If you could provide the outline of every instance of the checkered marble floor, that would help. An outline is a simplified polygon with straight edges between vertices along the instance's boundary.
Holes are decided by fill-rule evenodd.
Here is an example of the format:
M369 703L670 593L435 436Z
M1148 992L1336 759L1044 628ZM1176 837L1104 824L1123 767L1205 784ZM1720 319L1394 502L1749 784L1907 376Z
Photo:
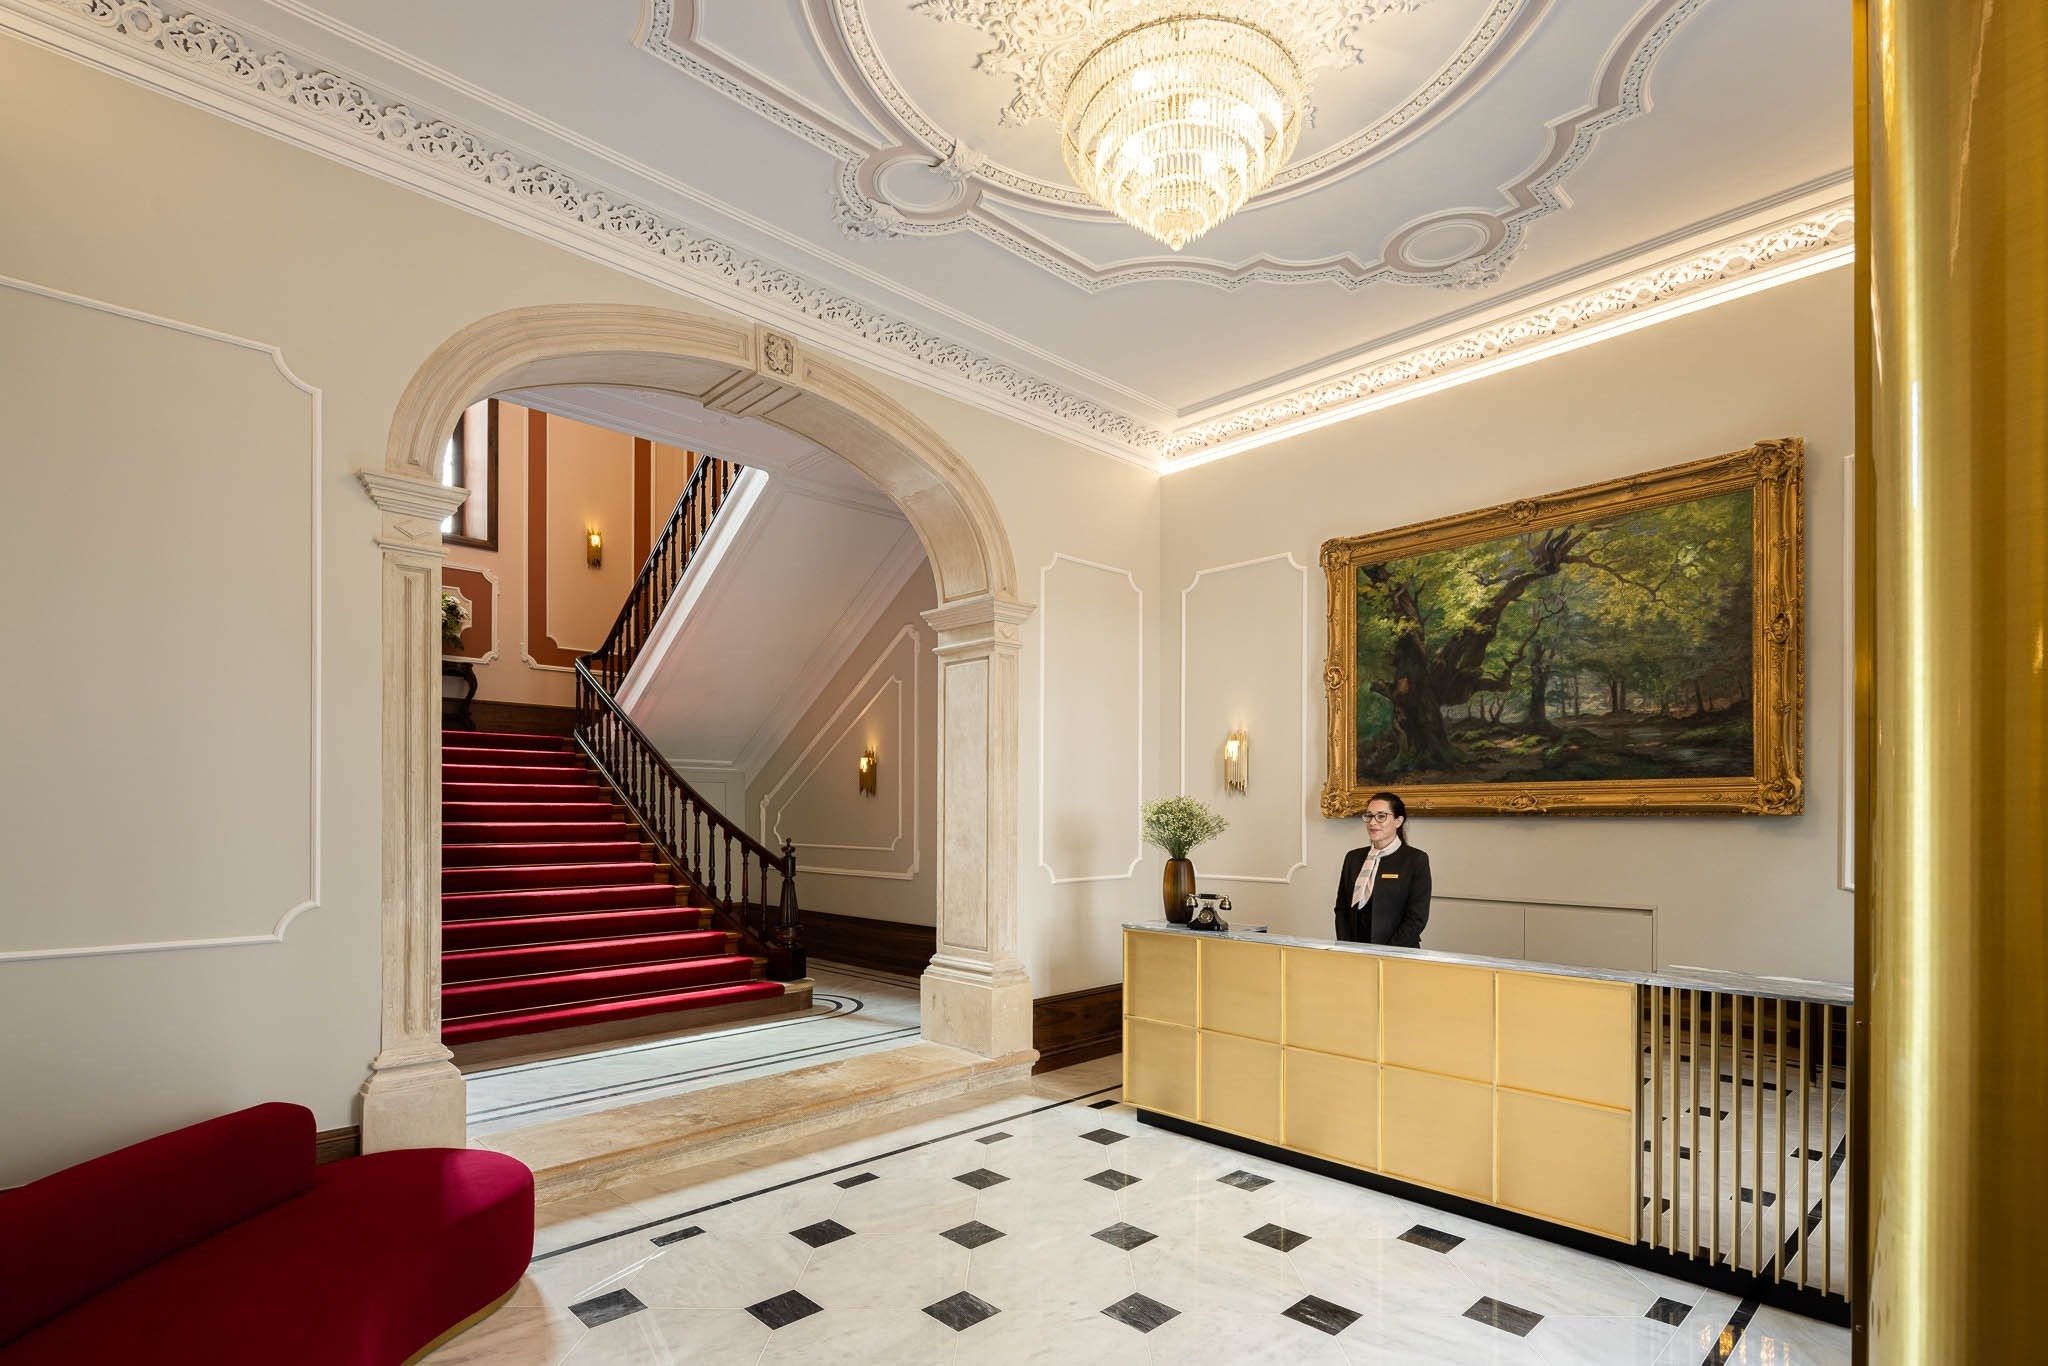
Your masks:
M1428 1363L1830 1364L1851 1359L1846 1331L1138 1123L1118 1092L1116 1058L637 1184L542 1207L537 1259L509 1305L426 1360L434 1366L480 1363L768 1363L829 1357L854 1362Z

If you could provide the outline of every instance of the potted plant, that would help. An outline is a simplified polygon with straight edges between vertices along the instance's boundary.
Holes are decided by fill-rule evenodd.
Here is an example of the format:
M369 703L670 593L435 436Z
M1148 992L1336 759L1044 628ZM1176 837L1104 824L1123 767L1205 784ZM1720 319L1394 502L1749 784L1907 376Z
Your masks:
M1193 848L1221 834L1227 827L1227 820L1198 800L1187 796L1176 796L1145 803L1141 808L1143 841L1163 849L1168 855L1161 884L1166 919L1173 924L1187 923L1190 913L1185 902L1196 892L1193 865L1188 856Z
M471 615L464 602L457 594L444 589L441 595L441 638L445 651L460 648L462 634L470 623Z

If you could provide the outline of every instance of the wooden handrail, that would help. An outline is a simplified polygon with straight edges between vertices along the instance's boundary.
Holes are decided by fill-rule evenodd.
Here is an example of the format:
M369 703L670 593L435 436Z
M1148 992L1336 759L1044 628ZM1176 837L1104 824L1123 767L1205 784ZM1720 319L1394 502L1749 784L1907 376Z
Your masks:
M789 981L806 975L796 888L796 852L787 841L778 854L714 808L678 773L599 682L583 658L576 661L577 701L576 740L662 853L697 892L765 949L771 977ZM770 872L779 880L771 901Z
M741 930L768 958L770 976L780 981L801 978L806 970L795 881L797 861L794 846L786 842L778 854L711 805L673 768L617 701L616 692L641 654L656 624L737 479L739 465L701 455L602 646L576 661L576 741L669 862L713 908ZM769 898L769 873L780 880L773 903Z
M594 663L593 671L604 690L614 695L644 648L655 625L729 493L742 467L723 459L700 455L682 492L649 553L606 638L596 650L584 657Z

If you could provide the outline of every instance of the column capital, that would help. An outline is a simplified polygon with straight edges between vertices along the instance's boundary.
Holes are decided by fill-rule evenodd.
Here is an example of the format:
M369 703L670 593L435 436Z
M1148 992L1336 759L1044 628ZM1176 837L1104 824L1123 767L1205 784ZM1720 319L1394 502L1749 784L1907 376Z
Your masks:
M1036 612L1036 606L1004 595L985 593L948 602L921 614L937 635L934 652L943 656L1001 651L1015 652L1021 648L1021 624Z
M359 468L355 474L366 493L384 515L383 531L376 543L388 550L440 559L444 557L439 526L469 497L469 491L418 476Z

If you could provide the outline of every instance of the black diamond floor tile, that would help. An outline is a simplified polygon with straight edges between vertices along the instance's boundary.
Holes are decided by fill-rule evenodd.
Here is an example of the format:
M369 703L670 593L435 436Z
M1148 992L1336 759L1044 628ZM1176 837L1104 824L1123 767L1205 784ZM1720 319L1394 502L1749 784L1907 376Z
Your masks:
M1689 1145L1680 1145L1678 1149L1679 1159L1689 1161L1691 1157L1691 1151ZM1649 1153L1652 1149L1651 1140L1645 1139L1642 1144L1642 1150Z
M1399 1240L1440 1253L1448 1253L1463 1243L1464 1238L1421 1225L1415 1225L1400 1235Z
M1101 1310L1102 1313L1143 1333L1147 1333L1178 1316L1180 1311L1140 1293L1134 1293Z
M1361 1315L1335 1303L1310 1295L1282 1312L1284 1316L1333 1336L1342 1332L1358 1320Z
M1488 1297L1483 1297L1467 1310L1462 1316L1492 1326L1519 1337L1525 1337L1542 1321L1543 1315Z
M1099 1110L1111 1107L1119 1103L1116 1099L1110 1098L1097 1101L1090 1104L1087 1108L1095 1110Z
M791 1236L813 1248L822 1247L854 1235L854 1230L848 1228L834 1220L827 1219L799 1229L791 1231Z
M978 1221L971 1221L942 1232L942 1236L965 1248L973 1249L1006 1236L1003 1232Z
M858 1174L835 1182L834 1184L841 1188L851 1188L880 1179L875 1172L863 1172Z
M926 1307L922 1311L956 1331L962 1331L1000 1312L997 1308L969 1292L964 1290Z
M1127 1251L1153 1240L1157 1235L1128 1223L1120 1222L1093 1233L1093 1237Z
M622 1289L570 1305L570 1309L586 1327L592 1328L639 1312L646 1307L630 1290Z
M704 1230L698 1226L691 1226L655 1236L651 1240L655 1245L666 1247L703 1234Z
M953 1179L976 1189L984 1189L1006 1182L1009 1178L986 1168L982 1168L955 1176Z
M798 1291L791 1290L746 1307L746 1311L773 1331L822 1311L822 1307Z
M1140 1178L1111 1168L1084 1178L1089 1182L1111 1190L1118 1190L1138 1182Z
M1083 1139L1107 1146L1124 1140L1130 1135L1105 1129L1098 1129L1082 1135Z
M1002 1141L1012 1137L1010 1133L998 1131L992 1134L982 1136L976 1139L977 1142L986 1145Z
M1646 1313L1645 1317L1675 1326L1683 1323L1689 1314L1691 1306L1668 1298L1659 1297Z
M1289 1230L1276 1224L1269 1223L1244 1235L1248 1240L1270 1247L1282 1252L1288 1252L1310 1240L1308 1235Z
M1239 1170L1218 1178L1219 1182L1247 1191L1255 1191L1271 1184L1272 1180L1247 1171Z
M1775 1205L1777 1198L1776 1193L1768 1190L1762 1193L1762 1205L1767 1208ZM1755 1202L1755 1194L1750 1187L1741 1187L1739 1199L1744 1202Z

